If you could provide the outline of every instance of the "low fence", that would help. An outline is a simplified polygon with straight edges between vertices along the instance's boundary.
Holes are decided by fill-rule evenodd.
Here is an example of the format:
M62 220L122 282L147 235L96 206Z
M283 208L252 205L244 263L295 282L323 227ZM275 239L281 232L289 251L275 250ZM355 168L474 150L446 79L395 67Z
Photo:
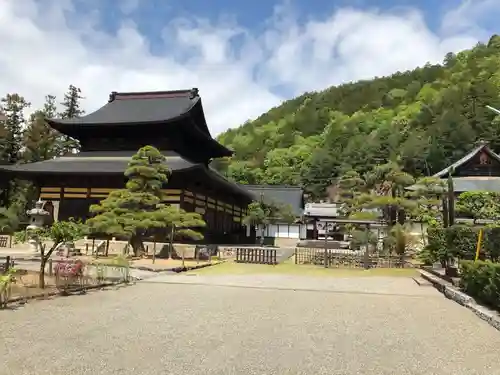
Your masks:
M125 283L130 281L130 268L128 265L116 264L92 263L86 264L78 260L55 260L49 267L49 274L54 274L57 288L62 291L70 291L74 290L85 289L90 286L113 283Z
M415 267L411 263L401 259L399 256L383 255L376 252L372 253L362 250L331 249L303 248L295 248L295 264L308 264L322 266L328 268L362 268L366 269L373 268L411 268Z
M15 263L13 259L9 256L8 256L4 258L0 258L0 275L6 273L9 269L14 267L15 265Z
M126 283L131 282L130 268L128 264L116 263L105 264L101 263L85 263L80 260L65 259L57 260L48 260L44 279L45 283L45 289L39 289L39 272L37 269L40 264L34 262L28 266L17 265L9 258L1 261L3 271L0 274L0 307L5 307L8 302L14 298L18 299L31 298L41 295L61 293L66 294L78 292L84 292L88 289L106 285ZM14 273L10 274L7 271L11 268L15 268Z
M277 265L277 249L257 248L236 248L236 262L243 263L262 264Z

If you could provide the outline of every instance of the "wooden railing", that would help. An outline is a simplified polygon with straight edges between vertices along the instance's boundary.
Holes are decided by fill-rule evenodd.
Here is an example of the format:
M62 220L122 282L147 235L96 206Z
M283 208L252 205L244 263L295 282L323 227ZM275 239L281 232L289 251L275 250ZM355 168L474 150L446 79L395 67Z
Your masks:
M236 262L243 263L264 264L268 264L273 265L277 264L277 253L276 249L256 248L236 248Z

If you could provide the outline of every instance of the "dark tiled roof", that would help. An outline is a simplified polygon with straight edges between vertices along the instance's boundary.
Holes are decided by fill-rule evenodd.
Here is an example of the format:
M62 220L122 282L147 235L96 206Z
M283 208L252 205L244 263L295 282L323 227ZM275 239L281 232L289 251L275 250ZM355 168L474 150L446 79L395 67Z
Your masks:
M137 152L133 151L123 151L121 152L83 152L78 154L32 163L0 166L0 170L8 172L23 174L91 174L123 174L131 158ZM166 154L166 163L172 171L187 169L197 165L187 160L176 154L170 152Z
M146 92L111 93L109 102L98 110L82 117L70 119L51 119L47 120L51 125L64 124L83 125L112 124L124 124L160 122L171 120L179 117L187 113L200 99L197 88L189 90Z
M241 185L235 183L228 180L222 175L213 168L209 166L208 168L199 169L208 176L211 180L215 181L222 186L223 186L234 193L246 197L249 201L254 199L252 192L251 193Z
M291 186L269 185L240 185L252 194L254 200L259 200L262 194L265 200L273 201L279 204L283 204L290 205L294 214L298 217L303 215L304 205L304 193L303 188Z
M435 177L447 177L448 173L452 170L456 169L470 160L480 152L483 151L490 155L493 158L500 161L500 156L494 152L484 143L482 143L477 147L469 153L448 167L433 175Z

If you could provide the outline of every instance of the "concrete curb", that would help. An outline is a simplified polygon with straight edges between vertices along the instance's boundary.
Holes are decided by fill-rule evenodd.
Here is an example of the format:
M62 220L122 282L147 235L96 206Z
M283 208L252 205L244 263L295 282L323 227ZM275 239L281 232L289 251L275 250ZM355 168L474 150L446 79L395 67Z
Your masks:
M438 290L448 298L467 308L475 313L480 318L495 328L500 331L500 314L493 310L479 304L470 296L462 292L444 280L423 270L419 270L423 279L428 281Z

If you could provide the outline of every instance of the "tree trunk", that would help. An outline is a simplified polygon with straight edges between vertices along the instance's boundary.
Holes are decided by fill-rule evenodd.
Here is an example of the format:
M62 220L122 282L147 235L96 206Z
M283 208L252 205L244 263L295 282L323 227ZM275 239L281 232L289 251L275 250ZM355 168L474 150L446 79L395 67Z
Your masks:
M445 228L449 227L449 216L450 218L448 207L448 201L447 197L444 197L442 201L443 222L443 227Z
M172 258L173 250L173 245L175 230L175 225L173 225L171 229L171 232L169 238L169 245L168 258L166 259L170 259Z
M134 256L138 256L142 253L144 252L144 246L142 238L142 236L135 234L137 235L133 235L130 240L130 246L131 244L133 250Z
M45 287L45 266L47 262L48 258L49 257L42 256L41 258L39 274L39 287L40 289L44 289Z
M45 267L52 254L57 247L61 244L61 242L55 241L53 245L50 250L46 253L45 252L45 245L41 244L40 243L41 249L41 260L39 274L39 288L44 289L45 287Z
M422 244L424 248L426 245L426 234L424 230L424 223L422 222L420 222L421 234L422 240Z

